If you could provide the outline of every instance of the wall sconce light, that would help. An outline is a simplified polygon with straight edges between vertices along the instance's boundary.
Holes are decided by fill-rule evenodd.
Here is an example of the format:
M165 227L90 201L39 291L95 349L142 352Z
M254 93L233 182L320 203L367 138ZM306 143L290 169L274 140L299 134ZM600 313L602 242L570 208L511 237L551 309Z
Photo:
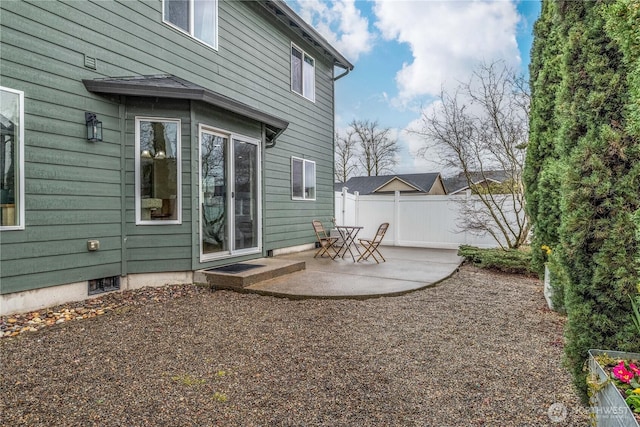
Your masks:
M94 142L102 141L102 122L98 120L95 113L85 112L85 117L87 129L87 140Z

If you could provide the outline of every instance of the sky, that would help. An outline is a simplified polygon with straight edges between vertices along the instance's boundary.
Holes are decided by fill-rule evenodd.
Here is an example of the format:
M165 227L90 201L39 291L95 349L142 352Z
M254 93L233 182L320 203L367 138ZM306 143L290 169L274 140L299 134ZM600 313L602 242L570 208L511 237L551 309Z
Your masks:
M353 119L377 121L381 128L390 128L400 147L398 162L393 173L441 172L437 159L423 159L415 153L425 143L417 137L408 133L406 129L417 129L422 109L428 109L436 100L442 89L452 91L462 82L467 81L478 63L500 61L528 76L533 25L540 12L540 0L286 0L289 5L354 65L354 70L336 82L336 130L341 133Z

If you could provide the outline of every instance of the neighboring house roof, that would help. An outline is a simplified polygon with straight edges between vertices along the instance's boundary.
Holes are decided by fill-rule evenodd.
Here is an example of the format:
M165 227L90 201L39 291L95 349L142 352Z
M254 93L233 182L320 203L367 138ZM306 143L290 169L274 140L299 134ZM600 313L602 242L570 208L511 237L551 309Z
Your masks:
M342 191L342 187L347 187L349 193L353 193L357 191L360 195L365 195L375 193L386 193L396 191L418 193L431 193L439 184L443 186L442 180L439 173L422 173L420 174L404 174L373 176L352 177L345 183L336 183L334 187L336 191Z
M341 54L322 36L310 25L303 20L299 15L288 6L284 0L261 0L259 3L276 16L275 17L301 36L304 39L325 55L333 59L334 65L345 69L349 71L353 70L354 66Z
M481 184L487 182L491 182L500 183L509 178L509 174L503 170L491 170L493 171L475 172L471 172L472 183L475 185ZM464 173L462 172L453 177L444 178L444 183L448 194L456 194L470 188Z

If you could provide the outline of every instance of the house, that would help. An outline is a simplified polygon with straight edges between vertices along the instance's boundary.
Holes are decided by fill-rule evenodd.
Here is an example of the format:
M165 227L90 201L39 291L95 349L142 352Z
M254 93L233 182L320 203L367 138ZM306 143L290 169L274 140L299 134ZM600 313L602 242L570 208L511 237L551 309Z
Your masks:
M209 0L171 0L74 2L50 1L39 2L7 1L0 2L0 41L3 49L0 64L0 120L1 130L0 313L28 310L62 302L83 299L92 293L170 283L192 283L193 271L313 246L312 219L333 216L333 185L334 82L354 69L352 64L280 0L237 1Z
M420 173L418 174L406 174L352 177L345 183L338 183L334 184L334 191L340 192L344 186L350 194L357 192L361 195L378 194L394 194L396 190L404 194L416 194L443 195L447 194L445 188L443 181L439 173Z
M475 172L470 173L471 180L474 186L487 186L491 184L499 184L509 179L509 174L503 170L489 170L491 171ZM467 178L462 172L454 176L444 179L444 183L448 194L452 195L459 194L470 189Z

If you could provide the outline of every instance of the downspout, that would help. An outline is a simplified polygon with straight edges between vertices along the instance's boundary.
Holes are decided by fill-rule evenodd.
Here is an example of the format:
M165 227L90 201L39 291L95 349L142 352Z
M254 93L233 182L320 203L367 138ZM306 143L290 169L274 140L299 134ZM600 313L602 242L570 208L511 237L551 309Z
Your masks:
M126 96L121 96L119 102L118 111L119 127L120 159L120 208L121 222L120 226L121 262L120 276L127 276L128 272L128 255L127 251L128 247L127 224L126 219Z
M263 131L265 142L265 147L266 149L275 147L277 138L287 129L281 129L276 132L275 132L273 136L269 137L267 129L267 125L263 124Z

